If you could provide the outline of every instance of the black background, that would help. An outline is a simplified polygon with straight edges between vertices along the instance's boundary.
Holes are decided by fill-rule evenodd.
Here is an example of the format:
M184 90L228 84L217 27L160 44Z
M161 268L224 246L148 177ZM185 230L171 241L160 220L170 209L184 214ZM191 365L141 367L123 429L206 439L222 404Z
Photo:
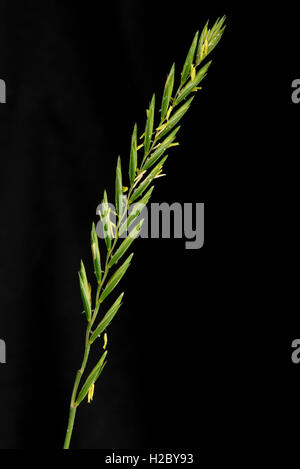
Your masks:
M212 55L213 65L180 130L180 147L174 148L166 166L168 176L158 180L152 202L205 202L205 246L199 250L185 250L183 240L138 240L134 247L134 262L117 291L125 291L125 303L109 329L109 362L96 388L94 404L79 407L72 442L72 448L184 448L218 444L228 435L242 436L254 421L255 427L254 445L264 442L264 435L280 435L283 429L293 435L299 412L296 408L300 369L290 361L291 344L300 326L292 296L296 284L287 265L294 255L297 184L296 168L298 107L291 102L291 81L299 75L297 60L297 16L292 3L262 11L261 5L245 4L239 9L225 2L198 3L148 2L130 0L99 4L92 2L0 2L0 77L7 85L7 103L0 106L1 195L0 294L1 298L0 337L7 343L7 363L0 366L0 448L62 448L73 379L81 360L85 320L83 316L77 277L81 257L92 273L89 240L90 227L105 187L112 198L117 154L121 155L124 168L129 155L130 136L135 121L142 132L146 109L154 91L159 102L165 78L174 60L179 72L195 31L208 20L227 14L227 31Z

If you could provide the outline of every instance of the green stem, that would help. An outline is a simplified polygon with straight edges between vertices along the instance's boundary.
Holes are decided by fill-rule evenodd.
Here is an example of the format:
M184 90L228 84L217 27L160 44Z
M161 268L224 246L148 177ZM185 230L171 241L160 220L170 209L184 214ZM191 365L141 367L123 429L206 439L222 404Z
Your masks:
M76 402L76 397L78 388L87 363L88 358L90 349L89 338L91 327L91 323L88 323L86 331L85 343L85 347L83 359L81 366L81 368L77 371L72 393L70 405L69 416L67 428L64 445L63 449L69 449L71 439L73 430L77 407Z
M76 402L76 398L79 385L83 374L85 370L89 355L91 344L90 346L89 339L90 335L92 326L97 316L100 307L99 298L101 289L103 286L107 276L109 268L108 267L108 261L110 256L108 255L106 261L104 274L101 282L97 289L95 310L93 316L91 320L88 324L86 329L85 344L84 354L81 366L77 372L73 387L70 405L69 416L68 422L63 449L69 449L73 430L77 407ZM112 254L113 250L112 248L110 254Z
M69 449L71 439L74 423L75 418L76 414L76 407L70 407L69 417L67 429L65 438L64 445L63 449Z

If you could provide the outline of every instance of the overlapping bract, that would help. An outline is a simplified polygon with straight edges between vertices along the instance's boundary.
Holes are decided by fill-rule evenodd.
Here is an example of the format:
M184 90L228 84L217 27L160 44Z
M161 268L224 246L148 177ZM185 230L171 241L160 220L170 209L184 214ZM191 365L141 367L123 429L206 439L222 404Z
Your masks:
M112 211L109 206L106 190L104 193L100 215L102 223L106 249L106 261L102 265L96 228L93 223L91 235L91 242L94 270L98 286L95 304L93 310L91 296L91 287L87 279L86 271L82 261L79 274L80 288L83 305L88 323L92 326L96 320L100 305L114 290L125 274L131 262L133 254L132 252L111 276L110 269L115 267L140 233L143 220L129 230L150 199L154 187L151 183L161 174L163 166L167 158L166 151L171 147L179 143L175 141L180 127L179 123L190 107L194 97L193 93L200 89L199 85L206 75L211 62L199 67L220 41L225 28L225 16L216 21L209 30L208 21L202 31L195 34L182 68L179 87L174 94L175 70L175 63L171 68L164 86L158 127L155 128L155 115L156 99L153 93L147 114L144 134L139 138L144 142L138 145L137 127L135 123L131 139L129 165L129 188L124 188L121 163L121 158L118 156L115 183L115 206L116 224L111 219ZM90 345L105 331L120 308L123 294L121 293L94 330L90 330L89 343ZM85 398L104 368L107 351L105 351L82 387L76 400L76 406ZM117 246L117 242L123 233L130 231L127 237ZM142 148L143 156L139 164L139 152ZM127 218L127 212L130 208L130 212Z

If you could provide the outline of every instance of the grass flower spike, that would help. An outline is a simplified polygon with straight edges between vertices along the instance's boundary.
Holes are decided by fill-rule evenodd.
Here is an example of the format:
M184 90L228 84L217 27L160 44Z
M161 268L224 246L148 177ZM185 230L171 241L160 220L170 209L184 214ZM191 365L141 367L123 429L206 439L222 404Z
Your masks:
M143 221L137 218L150 199L154 188L154 181L164 175L164 166L168 156L166 152L179 145L178 138L182 118L190 108L197 91L201 89L200 84L207 74L211 61L201 64L219 43L225 28L225 17L221 17L209 28L208 21L201 32L196 32L183 65L179 79L179 85L176 90L175 64L170 68L162 93L162 99L158 100L154 93L147 109L145 125L141 127L143 134L138 138L138 124L134 124L131 139L128 168L125 172L120 156L117 160L115 176L114 209L105 190L99 214L104 241L100 246L95 224L92 224L91 235L91 250L94 275L93 283L82 260L79 273L79 287L86 320L86 327L83 359L76 375L71 397L68 422L64 445L64 449L69 449L76 414L78 406L87 399L88 403L93 402L95 386L107 362L108 348L107 329L122 305L124 293L119 294L111 303L114 291L131 265L133 254L130 249L141 230ZM91 346L103 335L103 345L100 357L85 379L84 384L80 383L86 372Z

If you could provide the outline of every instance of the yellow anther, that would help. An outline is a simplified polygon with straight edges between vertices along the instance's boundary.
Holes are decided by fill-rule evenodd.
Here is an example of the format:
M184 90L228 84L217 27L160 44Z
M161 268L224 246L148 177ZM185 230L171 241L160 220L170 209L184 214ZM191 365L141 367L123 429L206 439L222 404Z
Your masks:
M170 106L167 113L166 118L166 120L168 120L171 112L173 108L171 107L173 106Z
M88 403L90 403L93 399L94 391L95 387L94 383L89 387L88 394Z
M168 124L162 124L164 125L161 125L155 129L158 131L161 131L165 129L167 125Z
M103 349L106 349L108 339L106 331L104 334L104 340Z

